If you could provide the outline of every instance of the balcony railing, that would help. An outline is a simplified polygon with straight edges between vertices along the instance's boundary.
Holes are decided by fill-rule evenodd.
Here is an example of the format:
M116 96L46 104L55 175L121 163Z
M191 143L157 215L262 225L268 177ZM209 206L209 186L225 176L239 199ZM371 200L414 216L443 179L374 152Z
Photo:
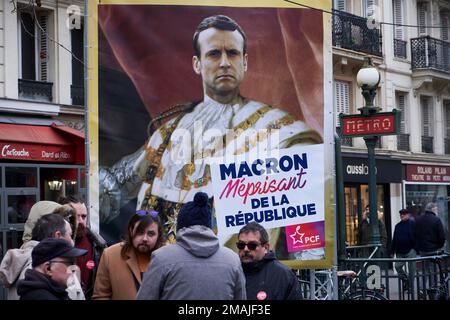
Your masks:
M412 68L413 70L422 69L434 69L446 72L450 72L450 43L442 40L433 38L427 36L425 37L415 38L411 39L411 50Z
M71 94L72 104L74 105L78 105L83 106L84 104L84 86L71 85Z
M445 147L445 154L449 154L450 156L450 138L446 138L444 139Z
M409 140L409 134L400 134L398 135L397 136L397 150L406 151L410 151Z
M394 56L399 58L403 58L405 59L407 58L407 54L406 50L407 46L407 41L405 41L398 39L394 39Z
M52 91L53 83L22 79L18 79L19 93L19 98L39 101L52 102L53 99L52 95Z
M344 146L352 146L352 138L350 137L341 137L341 145ZM336 132L339 136L340 135L341 129L340 127L336 127Z
M434 152L433 143L433 137L427 136L422 136L422 152L427 153L432 153Z
M337 10L333 10L334 13L333 18L333 44L334 46L380 56L382 56L381 39L381 30L376 28L370 29L367 24L367 19L345 12Z

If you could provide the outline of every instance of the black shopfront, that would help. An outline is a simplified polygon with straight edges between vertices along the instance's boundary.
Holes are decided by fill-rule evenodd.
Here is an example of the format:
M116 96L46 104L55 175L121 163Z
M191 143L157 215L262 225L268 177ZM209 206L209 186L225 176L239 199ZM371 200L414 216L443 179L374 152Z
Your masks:
M368 162L366 154L343 154L343 169L345 209L346 217L346 239L347 245L358 245L358 225L362 220L362 213L366 205L369 205L368 174ZM389 245L392 226L391 225L391 192L392 184L396 184L400 191L402 180L402 165L400 160L380 156L376 158L377 196L377 205L378 217L385 223L388 236L388 245Z

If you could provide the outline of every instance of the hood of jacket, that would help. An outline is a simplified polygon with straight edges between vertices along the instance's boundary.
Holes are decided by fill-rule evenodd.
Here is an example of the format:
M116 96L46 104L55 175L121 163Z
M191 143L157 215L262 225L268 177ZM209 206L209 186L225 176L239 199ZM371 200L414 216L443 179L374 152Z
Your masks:
M64 286L56 282L44 274L32 269L26 271L25 279L19 281L18 286L17 293L21 296L26 295L28 292L36 290L44 290L49 292L56 297L67 298L68 295Z
M31 252L34 247L40 242L31 240L22 245L21 249L11 249L7 251L1 263L0 268L0 281L5 287L9 287L13 285L19 278L24 269L31 268Z
M177 233L177 244L179 245L196 257L206 258L216 253L219 248L219 241L217 237L211 229L205 226L198 225L194 225L180 230Z

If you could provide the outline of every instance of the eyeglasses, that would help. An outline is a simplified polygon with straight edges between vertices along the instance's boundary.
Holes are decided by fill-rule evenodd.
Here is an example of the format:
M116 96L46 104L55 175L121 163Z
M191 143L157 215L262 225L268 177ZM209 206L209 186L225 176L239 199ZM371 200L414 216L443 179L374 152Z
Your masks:
M146 216L149 215L154 218L156 218L157 217L159 213L158 212L153 210L149 211L145 210L138 210L137 212L136 210L136 215L142 216Z
M67 266L73 265L74 263L74 261L70 261L56 260L51 260L49 261L50 265L52 263L61 263L66 265Z
M259 246L263 244L256 242L251 242L247 243L239 241L239 242L236 243L236 247L240 250L242 250L247 246L249 250L253 251L254 250Z

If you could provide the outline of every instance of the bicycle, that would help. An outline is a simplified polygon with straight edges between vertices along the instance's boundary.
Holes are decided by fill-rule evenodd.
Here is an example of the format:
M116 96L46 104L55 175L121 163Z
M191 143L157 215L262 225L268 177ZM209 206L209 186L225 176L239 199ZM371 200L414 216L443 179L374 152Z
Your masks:
M449 300L449 291L450 273L447 272L446 276L441 263L443 260L442 256L436 256L433 260L434 263L436 263L439 271L439 283L427 289L426 290L429 300Z
M388 300L383 294L385 288L375 289L368 289L365 285L360 282L358 274L352 270L346 270L342 271L337 271L338 277L344 278L344 281L339 281L339 295L340 299L345 300ZM350 280L352 279L348 285L345 284L346 281Z
M360 280L366 280L362 275L362 271L367 267L368 261L366 261L357 273L352 270L337 271L338 278L344 279L342 281L338 280L338 284L339 299L346 300L389 300L383 295L384 291L384 287L377 288L371 289L367 288L366 282ZM379 247L380 246L376 246L371 253L368 258L370 260L376 253Z

